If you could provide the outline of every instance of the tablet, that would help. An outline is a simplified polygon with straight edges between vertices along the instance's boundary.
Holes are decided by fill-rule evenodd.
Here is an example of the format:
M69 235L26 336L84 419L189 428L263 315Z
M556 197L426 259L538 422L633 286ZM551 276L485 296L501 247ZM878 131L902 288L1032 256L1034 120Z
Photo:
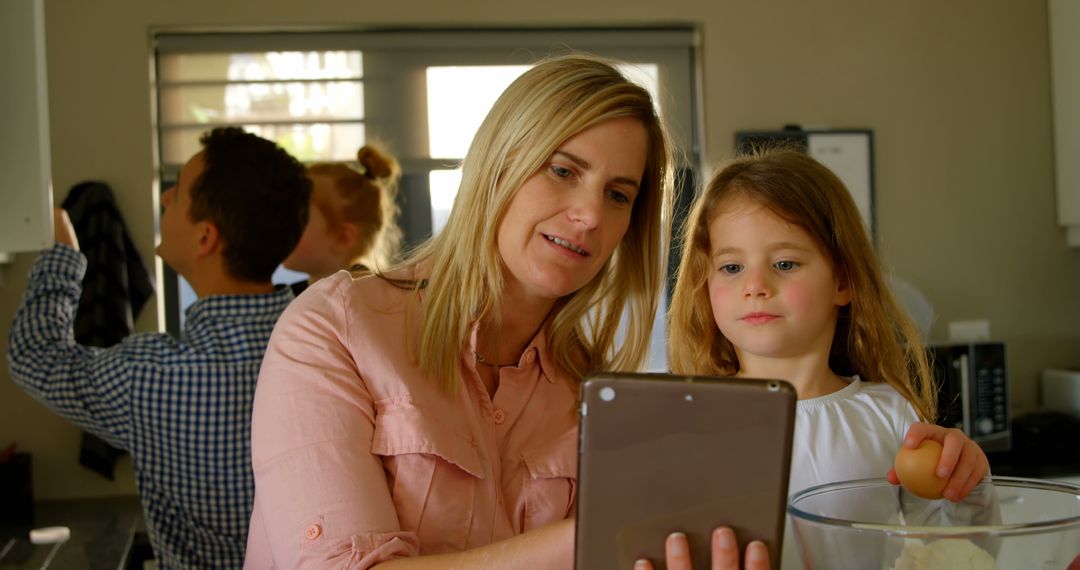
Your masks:
M734 528L742 551L751 539L765 542L773 568L779 568L784 527L796 393L790 384L784 381L649 374L606 373L590 376L582 385L581 399L576 546L576 569L631 569L638 558L649 558L656 569L664 569L664 541L672 531L687 533L695 568L709 569L709 536L718 525Z

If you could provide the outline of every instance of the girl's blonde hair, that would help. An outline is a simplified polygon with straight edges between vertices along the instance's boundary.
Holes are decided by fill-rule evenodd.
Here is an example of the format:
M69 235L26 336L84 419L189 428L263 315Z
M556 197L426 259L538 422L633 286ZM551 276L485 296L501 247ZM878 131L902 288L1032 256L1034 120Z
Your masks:
M334 194L329 196L317 192L313 193L312 204L320 209L332 229L346 222L353 224L357 231L357 239L350 253L351 264L361 264L371 268L389 266L401 245L402 231L396 222L400 211L396 198L401 171L398 161L388 152L375 144L369 144L360 148L357 154L358 169L343 163L320 163L309 166L307 170L309 174L327 177L333 182Z
M661 289L668 241L665 230L673 196L672 149L649 93L623 76L612 63L590 55L573 54L544 60L518 78L503 92L479 128L462 164L462 181L445 229L416 249L399 267L407 269L423 265L428 278L411 283L412 288L424 288L422 318L418 335L418 362L430 377L443 379L450 390L461 384L461 353L473 322L482 318L500 323L499 302L505 279L496 240L497 232L510 203L523 183L546 163L563 142L586 129L612 119L628 117L640 120L647 132L649 144L640 191L634 203L630 225L612 257L588 285L556 303L554 320L547 331L548 345L555 361L566 373L578 379L595 370L634 370L643 366ZM616 347L616 334L624 312L628 312L623 344Z
M927 360L925 348L917 330L895 300L887 286L859 211L845 186L834 173L804 153L794 150L765 150L735 159L714 176L695 202L682 235L682 258L671 304L669 323L669 364L674 372L686 374L732 375L740 371L734 345L719 331L712 313L706 277L712 269L709 224L734 197L742 197L760 205L807 232L831 261L838 278L850 287L853 301L840 309L829 359L830 368L838 375L858 375L865 381L884 381L899 391L915 408L924 421L932 422L936 416L936 392Z

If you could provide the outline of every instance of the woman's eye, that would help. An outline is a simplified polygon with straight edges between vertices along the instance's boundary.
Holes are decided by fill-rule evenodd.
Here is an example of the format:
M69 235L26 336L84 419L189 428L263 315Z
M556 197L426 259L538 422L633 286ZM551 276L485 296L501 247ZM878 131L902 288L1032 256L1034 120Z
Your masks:
M789 271L793 270L797 268L799 264L796 262L788 260L783 260L775 263L774 267L781 271Z
M737 264L724 264L719 267L719 271L723 273L730 274L735 274L741 271L742 267Z
M570 169L560 165L553 164L551 167L551 172L556 176L560 178L569 178L573 174Z

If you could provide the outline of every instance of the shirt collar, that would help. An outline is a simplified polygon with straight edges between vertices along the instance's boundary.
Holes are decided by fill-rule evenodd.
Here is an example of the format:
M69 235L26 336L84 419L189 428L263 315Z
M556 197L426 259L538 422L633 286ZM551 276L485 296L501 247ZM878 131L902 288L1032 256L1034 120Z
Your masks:
M540 368L542 375L550 383L554 382L554 371L557 370L549 353L546 333L554 318L554 312L547 317L544 323L526 346L521 355L517 364L517 368L524 368L535 362ZM465 357L475 366L477 366L476 351L479 321L472 321L465 349L466 353Z
M272 293L260 294L226 295L213 295L197 299L185 312L185 321L189 327L201 323L208 323L238 320L246 320L263 316L275 319L295 297L289 286L277 285Z

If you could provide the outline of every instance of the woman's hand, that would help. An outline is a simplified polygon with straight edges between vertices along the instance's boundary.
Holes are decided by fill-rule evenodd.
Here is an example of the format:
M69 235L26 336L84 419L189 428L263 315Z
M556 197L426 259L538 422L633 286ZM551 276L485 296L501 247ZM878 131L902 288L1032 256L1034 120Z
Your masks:
M766 570L770 568L768 552L764 544L759 541L752 541L747 546L745 556L745 567L740 566L740 556L734 531L726 527L714 529L711 540L711 570L761 570ZM668 570L692 570L690 552L686 535L679 531L668 536L665 545L665 559ZM634 570L653 570L653 565L647 560L642 559L635 563Z
M958 502L965 498L971 491L989 472L989 462L983 450L960 430L945 428L937 425L925 423L914 423L904 438L903 445L911 449L918 448L923 440L932 439L942 444L943 450L936 469L937 477L948 480L942 496L954 502ZM900 484L894 469L890 469L887 476L891 484Z

